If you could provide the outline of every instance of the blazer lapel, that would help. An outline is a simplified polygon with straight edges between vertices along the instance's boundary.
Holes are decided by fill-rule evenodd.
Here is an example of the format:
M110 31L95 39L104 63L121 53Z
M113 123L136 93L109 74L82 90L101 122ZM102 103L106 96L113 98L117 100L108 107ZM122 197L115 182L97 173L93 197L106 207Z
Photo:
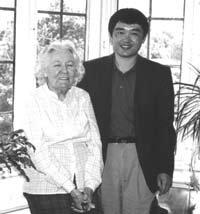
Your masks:
M109 56L108 56L105 61L103 67L102 65L102 69L103 69L101 73L102 73L101 78L100 76L101 80L100 78L102 88L99 90L102 90L104 98L107 102L109 106L110 109L111 105L111 100L112 84L112 76L114 59L114 55L113 54Z

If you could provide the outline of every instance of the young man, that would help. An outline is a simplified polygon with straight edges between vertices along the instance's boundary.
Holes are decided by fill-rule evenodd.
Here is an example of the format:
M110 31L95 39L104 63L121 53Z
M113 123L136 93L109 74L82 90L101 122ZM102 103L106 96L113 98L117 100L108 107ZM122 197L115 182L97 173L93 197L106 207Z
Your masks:
M149 26L147 18L138 10L131 8L118 10L110 19L108 28L114 53L112 55L89 61L85 63L86 74L79 86L87 90L90 94L100 131L101 137L103 144L103 152L105 160L105 165L101 189L102 206L104 214L149 214L150 206L158 189L161 195L165 193L171 188L174 165L174 150L176 142L176 137L173 125L174 113L174 94L170 68L165 66L141 57L138 53L142 45L149 30Z

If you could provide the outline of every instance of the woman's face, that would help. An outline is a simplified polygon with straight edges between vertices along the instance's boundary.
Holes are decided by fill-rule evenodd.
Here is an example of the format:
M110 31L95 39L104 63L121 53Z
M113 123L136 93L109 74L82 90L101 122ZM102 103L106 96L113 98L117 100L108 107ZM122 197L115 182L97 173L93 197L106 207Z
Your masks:
M51 90L57 93L63 93L65 94L71 87L74 82L75 73L76 71L75 60L72 53L68 51L64 50L57 50L51 53L50 54L47 64L47 72L46 70L47 76L47 84L50 90Z

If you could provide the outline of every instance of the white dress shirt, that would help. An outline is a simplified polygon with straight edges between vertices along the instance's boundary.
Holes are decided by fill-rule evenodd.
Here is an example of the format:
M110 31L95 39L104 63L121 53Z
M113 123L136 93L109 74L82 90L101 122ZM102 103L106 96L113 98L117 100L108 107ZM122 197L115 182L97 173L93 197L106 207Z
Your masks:
M55 93L49 90L46 84L36 89L34 93L27 99L25 111L22 117L22 123L20 128L24 129L25 133L29 140L36 148L36 152L30 151L31 158L37 169L27 168L25 170L30 181L24 183L24 192L32 194L48 194L69 193L75 188L74 177L75 175L77 188L81 190L85 187L89 187L95 190L101 182L101 178L103 166L102 155L102 147L99 132L90 98L87 92L82 89L73 86L67 93L64 101L60 101Z

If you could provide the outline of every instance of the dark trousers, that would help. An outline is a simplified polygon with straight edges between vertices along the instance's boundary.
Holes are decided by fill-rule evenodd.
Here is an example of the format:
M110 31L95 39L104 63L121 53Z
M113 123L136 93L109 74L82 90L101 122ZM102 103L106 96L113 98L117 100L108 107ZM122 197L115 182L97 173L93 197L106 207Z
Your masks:
M70 207L71 205L71 199L69 194L58 194L46 195L42 195L30 194L24 193L24 197L25 197L28 203L31 214L77 214L77 212L72 211ZM89 212L85 212L88 214L95 214L95 210L93 210Z

